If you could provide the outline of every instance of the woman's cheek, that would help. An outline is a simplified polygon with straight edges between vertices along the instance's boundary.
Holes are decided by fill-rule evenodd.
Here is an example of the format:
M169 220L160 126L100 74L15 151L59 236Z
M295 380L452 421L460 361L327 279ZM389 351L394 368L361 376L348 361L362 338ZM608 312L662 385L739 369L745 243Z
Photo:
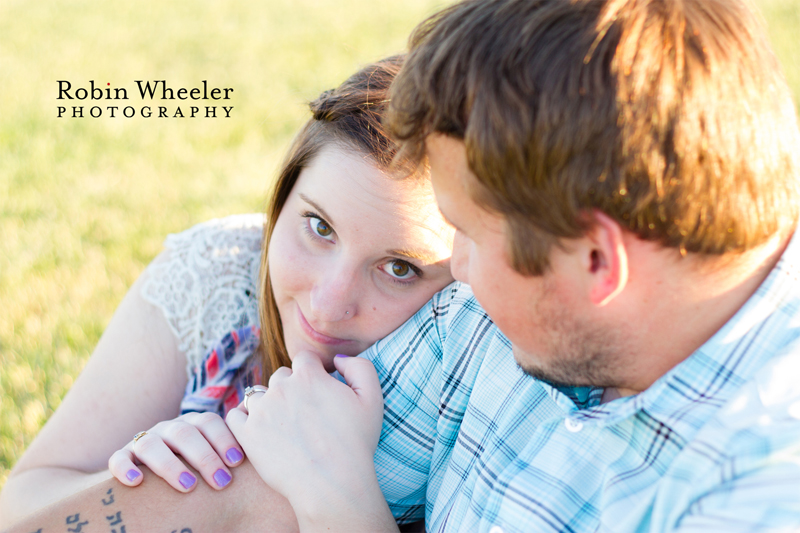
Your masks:
M363 339L364 349L387 336L403 324L420 309L429 298L425 295L415 294L405 294L401 297L390 297L384 294L378 293L364 309L364 317L367 323L366 333Z
M310 290L309 270L312 266L313 259L299 240L303 237L287 235L285 231L277 231L283 229L276 225L275 231L271 240L268 255L268 261L271 281L277 302L283 300L288 296L293 296L304 290Z

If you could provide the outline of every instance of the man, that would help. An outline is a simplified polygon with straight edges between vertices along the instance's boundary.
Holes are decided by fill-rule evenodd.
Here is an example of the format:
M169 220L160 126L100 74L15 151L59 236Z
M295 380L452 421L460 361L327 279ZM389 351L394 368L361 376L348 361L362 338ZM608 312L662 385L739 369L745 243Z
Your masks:
M792 239L798 215L800 135L791 98L756 16L736 0L475 0L455 5L423 24L412 38L411 53L393 92L391 125L409 158L427 156L440 209L458 230L452 268L458 283L439 294L405 326L364 354L375 366L384 398L383 427L378 443L380 395L372 369L363 359L339 358L336 365L351 387L329 378L315 358L303 355L271 378L268 392L250 397L249 413L233 410L227 421L262 478L290 501L302 530L392 530L395 522L424 518L430 531L792 531L800 526L800 390L795 378L800 367L800 268L800 242ZM253 513L253 497L234 512ZM235 492L225 491L212 497L235 501ZM254 482L238 494L260 493Z
M304 517L336 514L325 491L303 486L320 469L344 488L336 495L355 503L349 516L365 516L372 487L380 486L395 516L418 518L424 505L427 529L434 531L744 530L800 527L800 387L791 381L800 365L797 277L800 242L789 244L797 220L800 140L790 95L755 15L736 1L499 1L462 2L426 23L414 35L406 65L394 85L389 123L410 157L427 156L440 209L458 230L452 263L453 275L473 289L455 286L439 295L406 326L364 354L376 365L385 400L383 432L375 457L377 483L366 474L367 466L339 452L296 444L324 434L324 442L346 444L357 429L336 412L351 412L335 395L314 392L324 379L306 364L273 378L271 392L254 398L249 419L236 412L227 421L245 449L265 439L273 450L295 448L280 467L249 455L266 481L289 498L303 527ZM276 422L273 411L299 414ZM345 373L357 390L368 384Z

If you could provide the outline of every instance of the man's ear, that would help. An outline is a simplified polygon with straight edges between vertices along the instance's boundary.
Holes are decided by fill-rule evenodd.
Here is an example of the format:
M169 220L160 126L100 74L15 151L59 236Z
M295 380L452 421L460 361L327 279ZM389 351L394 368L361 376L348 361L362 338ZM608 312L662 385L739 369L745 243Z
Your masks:
M628 255L623 236L623 231L619 224L599 210L595 210L592 214L591 227L584 237L589 240L590 246L589 257L587 263L591 280L590 297L592 303L597 306L604 306L611 302L626 287L628 280Z

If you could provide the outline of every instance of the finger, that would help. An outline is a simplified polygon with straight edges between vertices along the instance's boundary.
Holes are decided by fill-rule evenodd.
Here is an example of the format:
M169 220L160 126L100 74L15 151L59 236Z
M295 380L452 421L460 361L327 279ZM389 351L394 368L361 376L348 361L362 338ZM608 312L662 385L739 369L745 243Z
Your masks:
M334 358L334 365L350 387L364 402L373 403L383 403L382 391L376 370L371 362L363 358L357 357L351 357L344 355L336 355Z
M196 413L186 420L196 427L209 444L211 445L219 457L224 461L227 466L232 467L237 465L243 460L244 456L240 446L223 419L218 415L214 413Z
M304 352L300 352L292 359L292 370L295 372L301 372L309 374L323 374L328 375L320 358L318 355L311 352L306 351Z
M137 468L133 461L134 457L129 445L118 451L109 458L108 467L113 476L125 485L133 487L139 485L143 480L143 476L141 470Z
M242 400L236 407L231 410L231 411L235 410L239 410L245 414L245 415L249 414L249 412L244 400ZM226 416L226 424L227 422L227 414Z
M161 434L164 442L173 452L181 455L183 459L197 471L210 486L216 489L221 489L227 486L232 478L229 470L220 457L219 453L212 446L198 427L180 419L175 421L165 428ZM139 450L137 442L137 456Z
M269 380L268 385L271 388L275 386L292 375L293 371L287 367L280 367L271 375Z
M148 433L137 440L134 449L136 459L147 466L156 474L177 490L184 493L193 490L196 485L196 478L167 445L159 435Z
M233 435L238 441L242 441L244 425L248 418L248 414L244 407L243 402L236 407L230 410L227 415L225 421Z

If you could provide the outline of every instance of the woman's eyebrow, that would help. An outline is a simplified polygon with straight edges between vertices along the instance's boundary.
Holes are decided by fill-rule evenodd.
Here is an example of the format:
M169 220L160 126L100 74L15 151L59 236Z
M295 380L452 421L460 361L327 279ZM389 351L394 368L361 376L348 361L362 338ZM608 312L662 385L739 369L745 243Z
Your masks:
M434 254L421 251L397 249L390 250L386 250L388 255L397 255L420 261L425 265L431 265L435 266L440 262ZM327 213L315 202L302 193L299 193L298 196L316 210L330 225L335 227L335 223Z
M404 250L394 249L392 250L387 250L387 255L398 255L406 257L410 259L415 259L422 262L425 265L435 265L440 262L433 254L420 251L410 250Z
M304 201L313 207L325 220L328 223L332 226L336 225L329 215L316 203L310 199L305 195L303 193L299 193L299 197Z

